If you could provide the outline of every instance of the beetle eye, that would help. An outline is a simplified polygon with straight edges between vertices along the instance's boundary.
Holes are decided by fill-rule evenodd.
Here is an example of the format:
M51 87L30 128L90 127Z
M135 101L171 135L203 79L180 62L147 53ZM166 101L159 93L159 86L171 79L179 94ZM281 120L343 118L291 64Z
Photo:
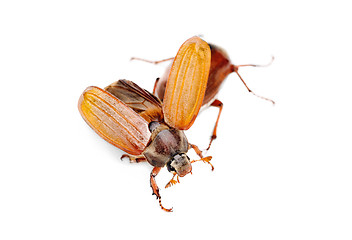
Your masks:
M168 162L167 163L167 168L169 172L176 172L175 168L171 166L171 164L172 160Z

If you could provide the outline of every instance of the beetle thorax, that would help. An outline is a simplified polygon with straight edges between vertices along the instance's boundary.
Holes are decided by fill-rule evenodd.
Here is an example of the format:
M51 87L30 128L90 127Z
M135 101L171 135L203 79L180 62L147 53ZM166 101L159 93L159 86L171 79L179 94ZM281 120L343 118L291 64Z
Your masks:
M165 124L157 122L152 122L149 124L149 128L152 134L150 142L143 152L143 154L151 165L158 167L163 167L172 160L174 156L184 153L185 154L188 150L188 142L186 137L183 131L170 127Z

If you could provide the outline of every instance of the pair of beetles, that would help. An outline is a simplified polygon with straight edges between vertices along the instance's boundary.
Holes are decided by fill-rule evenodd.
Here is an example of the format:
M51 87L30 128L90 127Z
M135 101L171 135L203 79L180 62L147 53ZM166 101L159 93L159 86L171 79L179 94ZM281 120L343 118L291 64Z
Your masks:
M174 175L166 187L170 186L179 181L179 177L183 177L192 171L192 162L201 161L209 164L214 169L210 161L212 157L203 157L202 153L197 146L188 142L183 130L189 129L194 122L201 107L213 106L220 108L207 151L216 137L218 121L222 111L223 105L216 97L222 83L229 74L233 72L237 73L249 92L274 104L273 100L256 95L251 91L238 73L239 67L250 66L256 67L260 65L249 64L243 65L236 65L232 64L226 52L213 44L209 44L200 38L196 36L184 42L178 51L175 57L167 60L173 60L172 64L168 67L164 75L156 80L152 94L131 81L125 80L120 80L111 84L104 89L92 86L87 88L82 94L79 100L78 107L83 118L92 129L104 139L125 152L121 158L128 157L132 163L146 161L153 166L150 176L150 183L153 193L158 200L161 209L171 213L172 208L168 209L162 205L160 193L155 178L162 168L166 166L169 172ZM201 159L191 160L187 155L187 151L192 148Z

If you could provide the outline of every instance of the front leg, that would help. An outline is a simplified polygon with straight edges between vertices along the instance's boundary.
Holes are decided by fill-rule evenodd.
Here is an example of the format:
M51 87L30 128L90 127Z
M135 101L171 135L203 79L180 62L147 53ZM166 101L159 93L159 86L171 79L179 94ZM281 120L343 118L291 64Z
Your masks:
M207 163L211 166L213 172L214 169L214 167L210 162L210 161L212 158L211 156L203 157L202 150L201 152L197 145L191 144L189 142L189 149L192 148L200 158L199 160L192 160L191 163L193 163L199 161L204 161L202 162Z
M200 158L203 158L202 152L197 145L189 143L189 149L191 149L191 147Z
M179 176L175 173L173 173L173 176L171 180L166 184L165 188L171 187L173 185L177 183L180 183L179 178ZM177 179L178 180L174 180L175 176Z
M159 189L156 183L155 178L160 171L161 169L161 167L154 167L150 175L150 184L153 191L153 195L156 195L156 197L159 201L159 204L162 210L169 212L172 212L172 208L168 209L163 207L162 203L161 202L161 197L159 191Z
M213 171L214 171L214 167L210 162L212 158L211 156L207 156L207 157L196 160L192 160L191 163L192 163L196 162L201 161L205 163L207 163L211 166L212 170Z

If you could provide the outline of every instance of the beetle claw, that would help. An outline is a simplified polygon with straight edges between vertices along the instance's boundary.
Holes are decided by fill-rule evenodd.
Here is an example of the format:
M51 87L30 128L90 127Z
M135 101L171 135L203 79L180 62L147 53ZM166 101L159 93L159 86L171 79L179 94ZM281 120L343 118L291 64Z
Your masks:
M208 163L211 167L212 169L210 170L214 171L214 167L210 162L212 158L212 156L210 156L196 160L192 160L191 163L193 163L199 161L203 161L204 163Z
M171 180L166 184L165 188L171 187L172 186L176 184L176 183L180 183L179 178L179 177L175 172ZM177 176L177 180L174 180L175 176Z
M159 198L159 204L162 210L163 210L167 212L173 212L173 207L169 208L169 209L164 207L161 202L161 198Z

